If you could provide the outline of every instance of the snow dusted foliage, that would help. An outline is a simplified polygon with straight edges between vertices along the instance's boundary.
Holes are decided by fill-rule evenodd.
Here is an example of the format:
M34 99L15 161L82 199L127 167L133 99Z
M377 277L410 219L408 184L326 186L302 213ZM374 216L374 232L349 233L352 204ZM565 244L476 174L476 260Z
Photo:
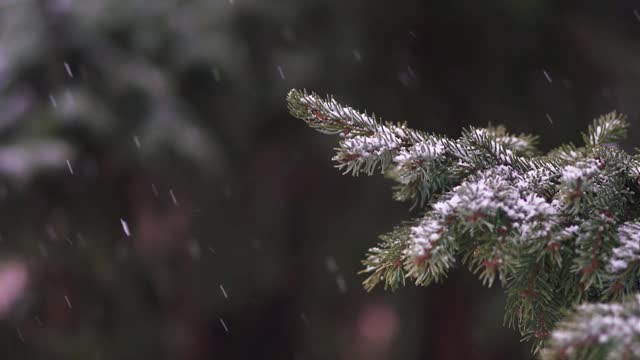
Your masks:
M569 165L563 168L561 180L563 184L575 190L581 190L588 185L589 181L595 176L599 174L604 164L600 159L586 159L586 160L577 162L575 165Z
M570 143L543 155L536 147L536 137L510 134L502 127L465 128L458 139L448 138L409 128L405 125L385 122L311 93L292 90L288 97L290 112L320 132L340 135L341 139L334 160L339 168L354 175L379 171L396 181L394 198L404 201L408 200L423 210L422 216L400 225L390 233L382 236L380 245L371 249L364 261L365 287L370 290L379 284L392 289L411 281L420 286L443 280L448 270L459 262L467 266L489 287L497 282L506 290L507 300L505 322L520 331L524 339L533 340L535 352L544 346L554 328L566 315L565 311L587 301L609 302L622 300L637 292L640 254L640 209L639 157L630 155L610 144L623 139L627 126L626 118L614 112L596 119L583 136L585 143L581 148ZM583 317L575 316L562 323L565 328L575 329L577 338L589 329L571 321ZM607 342L621 342L623 337L610 335ZM620 353L616 346L609 347L613 358ZM640 337L632 337L635 346L640 346ZM552 345L560 341L553 337Z
M586 145L600 145L610 143L614 143L623 139L626 135L627 122L625 116L617 113L614 111L595 120L589 128L588 134L583 134L583 139Z
M618 228L619 245L614 248L609 263L608 271L612 273L619 273L625 271L640 261L640 223L625 223Z
M525 177L508 167L501 165L470 176L432 205L431 215L412 228L412 235L405 253L410 275L416 274L416 283L423 284L439 279L438 274L428 270L438 258L433 252L445 247L450 250L445 254L454 253L466 235L474 237L488 231L496 231L500 233L500 241L488 241L480 247L474 249L475 252L483 251L487 253L487 257L477 264L476 271L485 269L481 276L483 282L491 286L496 271L503 267L505 257L510 257L510 248L521 246L534 239L545 237L554 227L557 222L557 209L542 197L532 192L519 189L517 185L522 185ZM448 266L454 262L447 256L439 268Z
M635 295L623 303L597 304L584 304L579 306L575 314L560 323L551 336L549 348L542 352L543 358L548 359L608 359L612 360L625 359L636 359L640 358L640 309L640 295Z

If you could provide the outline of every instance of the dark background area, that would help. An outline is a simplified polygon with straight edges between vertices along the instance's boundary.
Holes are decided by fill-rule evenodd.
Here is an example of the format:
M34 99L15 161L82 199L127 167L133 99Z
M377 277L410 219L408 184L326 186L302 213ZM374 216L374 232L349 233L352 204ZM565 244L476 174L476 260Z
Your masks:
M467 125L505 124L511 131L540 134L542 150L570 141L580 142L579 134L595 116L615 109L628 115L632 124L628 147L638 143L636 94L640 87L640 4L633 1L469 0L435 1L241 0L0 0L0 357L6 359L374 359L528 359L530 344L520 343L517 331L502 327L504 299L500 288L485 289L462 265L443 284L425 288L405 287L393 293L378 289L368 294L361 288L360 261L379 235L420 212L391 199L390 182L379 176L354 178L340 175L329 159L338 138L318 134L287 114L285 96L292 87L333 95L341 102L420 129L455 136Z

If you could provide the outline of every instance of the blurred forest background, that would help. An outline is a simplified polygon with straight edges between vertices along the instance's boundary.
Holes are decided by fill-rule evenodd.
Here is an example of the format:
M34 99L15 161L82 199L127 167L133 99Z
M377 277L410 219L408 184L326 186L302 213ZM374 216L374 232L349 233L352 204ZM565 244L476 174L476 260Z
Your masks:
M486 289L462 266L443 284L426 289L407 286L393 294L379 289L368 295L361 287L360 261L378 236L408 217L410 204L393 202L389 182L380 176L355 178L340 175L329 160L337 138L317 134L287 114L285 95L293 87L334 95L341 102L417 128L454 136L466 125L504 124L513 131L541 134L541 148L548 149L566 141L579 142L579 133L595 116L614 109L628 114L634 126L640 110L640 4L634 1L470 0L433 1L299 0L0 0L0 355L1 359L318 359L529 359L529 344L520 344L518 332L502 327L504 299L500 287ZM627 145L638 144L640 129L632 127Z

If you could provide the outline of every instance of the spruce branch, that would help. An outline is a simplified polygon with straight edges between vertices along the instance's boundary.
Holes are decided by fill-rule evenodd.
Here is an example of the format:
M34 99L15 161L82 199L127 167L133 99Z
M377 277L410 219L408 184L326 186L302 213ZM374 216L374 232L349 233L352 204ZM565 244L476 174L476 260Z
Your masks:
M615 143L626 137L627 129L629 125L625 116L617 113L614 111L604 115L594 120L592 125L589 126L588 133L583 135L583 140L587 146L601 145L609 143Z
M366 274L370 274L363 283L367 290L371 290L381 282L384 282L385 289L390 288L394 291L400 284L404 285L406 277L403 265L405 258L405 250L407 246L411 228L408 224L398 227L388 234L380 236L381 243L378 247L374 247L369 250L367 258L363 262L366 268L359 273Z
M552 360L577 359L635 359L640 358L640 295L635 295L622 302L603 304L588 304L580 305L575 312L559 323L552 333L549 346L542 353L543 359Z
M414 200L414 204L423 204L434 195L446 189L454 175L446 173L445 169L451 165L451 160L445 156L445 144L450 140L408 128L403 124L382 123L374 115L370 116L339 104L332 98L323 99L316 95L305 91L291 90L287 97L289 109L292 115L303 120L311 127L323 133L338 134L342 137L333 160L337 162L337 167L347 173L357 175L363 172L370 175L378 168L400 183L396 189L396 198L400 200Z
M632 156L612 145L624 137L628 124L625 117L614 112L596 119L584 136L585 146L565 145L543 155L535 146L537 138L527 135L511 135L504 127L466 128L456 140L408 128L405 124L387 123L339 104L333 98L323 99L312 93L292 90L288 97L290 112L320 132L340 135L341 139L334 159L340 168L355 175L363 171L369 174L378 169L397 182L394 197L399 200L410 200L424 211L423 216L382 236L380 245L370 249L363 272L369 275L364 284L369 291L382 282L385 288L395 289L409 280L420 286L442 281L458 260L467 266L488 287L497 282L506 290L505 324L519 330L525 340L532 340L534 351L542 349L557 326L574 329L585 316L579 315L562 320L568 309L573 309L585 302L607 302L626 298L637 292L640 273L640 170L640 155ZM621 337L610 335L606 346L596 349L596 342L583 343L585 353L619 354ZM561 343L554 334L550 349Z
M487 128L487 132L497 140L495 141L504 147L519 155L525 155L532 156L537 154L538 150L536 147L539 137L526 134L515 135L508 133L507 129L503 126L493 126L489 125Z

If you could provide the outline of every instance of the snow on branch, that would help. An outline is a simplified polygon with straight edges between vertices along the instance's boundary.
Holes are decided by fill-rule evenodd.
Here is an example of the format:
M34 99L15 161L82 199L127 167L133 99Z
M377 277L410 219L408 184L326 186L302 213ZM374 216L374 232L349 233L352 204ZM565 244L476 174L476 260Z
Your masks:
M337 167L354 175L364 172L370 175L379 167L384 173L392 163L398 166L412 169L415 165L439 158L443 152L443 146L437 138L422 132L408 128L403 124L383 123L376 118L347 107L341 105L331 98L323 99L312 93L310 94L304 91L292 90L288 96L289 109L293 115L305 121L311 127L321 132L331 134L340 134L342 138L336 156L332 159L338 163Z
M584 143L589 146L600 145L617 142L623 139L626 135L627 129L629 125L625 116L614 111L613 112L603 115L593 121L593 124L589 126L588 133L583 135Z
M544 359L554 360L575 359L640 359L640 295L636 295L620 303L598 304L585 304L578 307L576 312L560 323L551 335L549 347L542 354Z
M397 182L394 197L399 200L411 200L424 211L423 216L382 236L379 245L370 249L364 262L365 288L370 291L379 283L392 290L410 281L422 286L441 281L456 263L465 264L488 287L498 280L507 293L505 323L519 330L525 340L532 340L534 350L544 348L552 331L561 323L551 339L550 353L565 356L603 350L602 354L640 356L635 344L640 335L632 332L627 325L637 326L636 312L640 312L638 303L606 304L638 292L640 268L640 207L640 155L632 156L610 143L623 139L628 125L624 116L613 112L596 119L585 136L585 146L564 145L546 154L536 150L536 136L510 134L502 127L464 128L459 138L453 139L412 129L403 124L383 123L378 119L339 104L332 98L323 99L312 93L292 89L288 97L290 112L320 132L339 135L341 139L334 159L342 170L356 175L362 172L371 174L378 169ZM565 309L572 309L587 301L601 303L581 306L578 314L562 321Z
M612 273L617 273L625 270L633 263L640 261L640 224L636 222L629 222L620 226L617 231L619 241L619 245L614 248L608 266L608 271Z

